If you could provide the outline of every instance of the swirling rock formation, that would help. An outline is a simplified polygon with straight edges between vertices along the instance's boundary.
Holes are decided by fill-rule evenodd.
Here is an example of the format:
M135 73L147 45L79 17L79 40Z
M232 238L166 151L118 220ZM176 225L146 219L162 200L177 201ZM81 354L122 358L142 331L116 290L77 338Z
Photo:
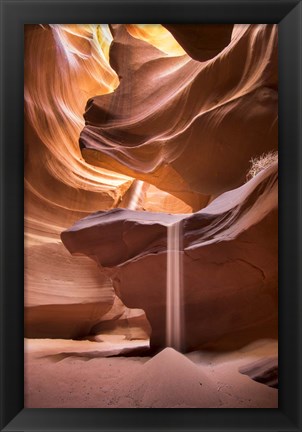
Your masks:
M124 25L112 26L113 40L110 49L110 64L119 76L120 85L113 93L91 98L87 103L85 115L86 125L81 134L80 142L85 160L94 165L105 167L148 182L180 198L192 206L194 210L202 208L208 203L209 197L235 188L244 183L250 159L277 147L277 118L278 112L277 77L277 26L270 25L235 26L230 43L215 57L205 62L196 61L187 55L176 57L168 57L153 46L130 35ZM189 44L191 36L186 36Z
M79 134L84 124L82 114L88 97L96 92L105 93L112 90L118 83L118 79L105 57L97 56L99 48L96 40L97 28L81 26L57 26L45 28L38 26L27 26L25 36L25 186L25 224L29 227L27 234L39 227L43 238L45 233L52 233L57 238L60 231L74 221L98 209L108 209L116 206L123 195L130 186L133 180L123 175L89 165L82 159L78 145Z
M116 209L108 212L98 212L83 219L61 234L62 241L72 254L84 254L95 260L103 272L112 278L114 288L125 304L129 307L139 307L145 311L152 328L151 341L153 346L163 346L165 342L167 234L167 225L181 220L183 237L183 250L185 326L185 338L187 348L192 348L234 334L242 334L243 341L251 332L255 338L265 333L264 326L267 326L268 336L276 335L277 313L277 252L278 248L277 235L277 209L278 203L277 180L277 164L275 163L240 188L224 193L204 209L191 215L173 215Z

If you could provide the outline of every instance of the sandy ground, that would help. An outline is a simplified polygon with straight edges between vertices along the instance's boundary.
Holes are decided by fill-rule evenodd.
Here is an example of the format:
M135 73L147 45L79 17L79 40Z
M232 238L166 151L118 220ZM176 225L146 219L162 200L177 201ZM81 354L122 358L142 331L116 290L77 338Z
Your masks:
M237 351L221 353L197 351L184 355L168 348L153 357L133 356L104 357L118 352L122 345L126 351L132 348L140 349L147 344L141 341L126 341L117 336L113 340L111 335L110 340L102 337L103 342L41 339L25 339L25 408L32 408L170 408L278 408L278 390L256 382L247 376L239 373L238 368L253 361L277 355L278 349L277 342L273 340L260 340Z

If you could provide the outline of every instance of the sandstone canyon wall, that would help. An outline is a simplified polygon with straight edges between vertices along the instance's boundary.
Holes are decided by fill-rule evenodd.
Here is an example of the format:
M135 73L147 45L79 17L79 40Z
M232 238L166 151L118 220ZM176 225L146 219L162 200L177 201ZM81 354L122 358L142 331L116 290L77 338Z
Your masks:
M187 31L177 26L159 26L119 25L103 26L26 26L25 39L25 336L79 338L108 332L120 332L128 338L147 338L150 334L153 347L165 344L167 225L181 219L184 236L182 248L185 314L186 349L206 344L230 336L241 341L261 336L277 336L277 206L277 163L273 164L247 182L246 178L251 159L277 149L278 114L277 25L194 26ZM133 205L137 179L143 181L140 193Z

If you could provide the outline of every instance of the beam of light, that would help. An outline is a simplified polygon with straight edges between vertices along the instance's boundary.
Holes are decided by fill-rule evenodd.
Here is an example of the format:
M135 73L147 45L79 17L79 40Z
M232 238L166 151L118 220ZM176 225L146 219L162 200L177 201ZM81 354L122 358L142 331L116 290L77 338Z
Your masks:
M144 182L140 180L136 180L134 186L132 194L130 201L128 205L128 208L132 210L136 210L138 208L140 200L142 193Z

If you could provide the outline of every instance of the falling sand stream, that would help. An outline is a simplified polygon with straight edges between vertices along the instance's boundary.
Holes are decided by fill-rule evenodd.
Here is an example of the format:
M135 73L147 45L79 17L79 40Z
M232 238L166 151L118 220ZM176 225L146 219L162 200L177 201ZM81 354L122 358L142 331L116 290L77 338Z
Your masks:
M184 348L184 335L183 292L183 280L182 257L181 247L182 239L181 221L178 221L167 226L167 269L166 292L166 346L171 347L180 352L182 352ZM142 196L144 182L140 180L135 180L133 184L130 199L127 205L127 208L133 210L137 210Z
M175 349L180 352L184 349L184 342L183 337L184 333L183 306L183 281L181 243L181 221L167 226L167 276L166 317L166 345Z

